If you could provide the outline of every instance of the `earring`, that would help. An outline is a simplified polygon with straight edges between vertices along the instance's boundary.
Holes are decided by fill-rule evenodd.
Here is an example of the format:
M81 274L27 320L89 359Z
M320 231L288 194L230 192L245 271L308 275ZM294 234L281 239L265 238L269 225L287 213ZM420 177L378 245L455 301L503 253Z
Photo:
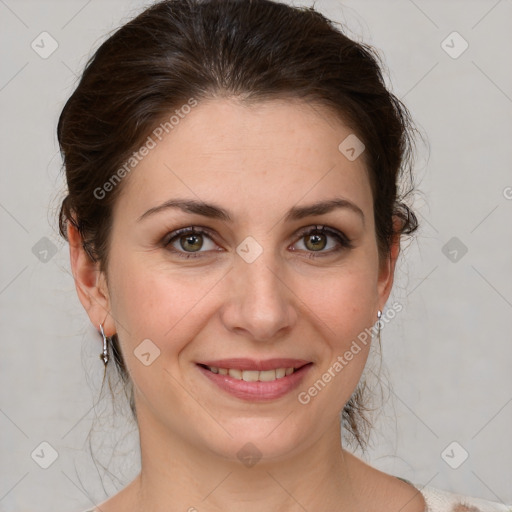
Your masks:
M378 334L380 340L381 321L382 313L382 311L381 310L378 310L377 316L378 320L377 319L378 329Z
M103 339L103 350L99 357L103 360L105 366L107 366L109 360L108 349L108 342L109 338L105 336L102 324L100 324L100 329Z

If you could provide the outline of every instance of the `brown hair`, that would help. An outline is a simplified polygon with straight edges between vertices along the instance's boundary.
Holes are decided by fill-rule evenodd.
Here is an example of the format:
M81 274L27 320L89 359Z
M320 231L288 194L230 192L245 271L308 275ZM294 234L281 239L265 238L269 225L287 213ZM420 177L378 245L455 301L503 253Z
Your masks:
M372 47L352 40L334 23L312 8L294 7L268 0L166 0L156 3L120 28L103 43L88 62L76 89L63 108L58 124L58 138L64 162L68 188L59 213L59 232L66 239L66 222L72 222L82 236L83 246L93 261L99 261L99 268L106 273L108 265L108 248L113 206L122 188L122 181L99 200L94 191L103 186L143 143L149 133L176 109L190 101L229 96L251 103L278 98L298 98L326 107L353 130L366 147L364 154L373 193L377 245L381 261L388 255L393 236L413 233L418 227L417 218L404 201L412 188L401 193L402 177L412 178L414 124L405 105L386 88L380 68L380 58ZM365 411L364 387L359 386L343 409L342 420L363 451L366 445L365 431L369 424ZM114 358L118 372L127 386L131 386L115 334L112 340ZM130 399L131 409L136 419L132 388ZM393 225L394 217L400 221L399 231Z

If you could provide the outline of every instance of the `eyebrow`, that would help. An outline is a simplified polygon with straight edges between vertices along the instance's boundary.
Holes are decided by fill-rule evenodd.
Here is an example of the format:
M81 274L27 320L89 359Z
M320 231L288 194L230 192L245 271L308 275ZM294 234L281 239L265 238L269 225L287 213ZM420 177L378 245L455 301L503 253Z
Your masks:
M169 209L180 209L185 212L196 214L210 218L228 222L233 222L233 218L228 211L214 204L195 200L189 200L171 199L159 205L149 209L138 218L137 222L157 213ZM342 198L335 198L330 200L320 201L304 206L293 206L287 213L285 217L285 221L290 221L299 220L311 216L327 214L337 209L347 209L358 214L361 218L364 225L365 219L363 211L357 205L346 199Z

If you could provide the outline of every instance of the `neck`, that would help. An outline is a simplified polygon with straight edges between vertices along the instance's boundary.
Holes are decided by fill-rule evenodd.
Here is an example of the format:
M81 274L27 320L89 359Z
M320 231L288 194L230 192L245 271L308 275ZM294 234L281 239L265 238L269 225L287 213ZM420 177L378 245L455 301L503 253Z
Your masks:
M141 415L139 422L141 449L141 472L131 485L131 497L129 501L129 509L153 512L167 512L177 510L192 512L207 510L211 512L239 512L242 503L244 512L321 510L357 510L357 494L354 489L355 457L342 449L339 420L334 421L328 430L319 438L309 444L279 457L249 457L258 453L248 444L239 454L250 454L244 458L227 458L204 447L187 442L186 438L174 435L165 427L146 415Z

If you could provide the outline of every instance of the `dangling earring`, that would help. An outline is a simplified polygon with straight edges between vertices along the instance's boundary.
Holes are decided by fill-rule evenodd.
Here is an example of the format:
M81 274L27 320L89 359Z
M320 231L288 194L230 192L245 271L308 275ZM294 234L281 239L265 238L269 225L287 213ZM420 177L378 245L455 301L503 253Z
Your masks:
M108 342L109 338L105 336L102 324L100 324L100 329L103 339L103 350L99 357L103 360L105 366L107 366L109 360L108 349Z
M379 309L377 315L378 321L377 319L378 329L378 336L380 342L381 321L382 313L381 309L380 311Z

